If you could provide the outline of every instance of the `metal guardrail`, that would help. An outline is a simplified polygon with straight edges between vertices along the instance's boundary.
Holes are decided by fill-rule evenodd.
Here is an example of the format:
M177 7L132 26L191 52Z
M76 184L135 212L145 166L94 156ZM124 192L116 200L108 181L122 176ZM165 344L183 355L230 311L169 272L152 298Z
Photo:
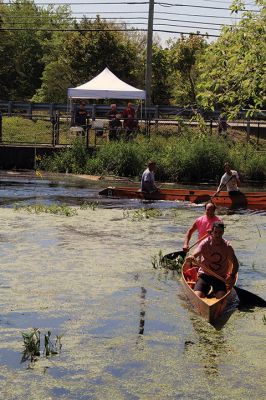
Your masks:
M29 118L33 117L36 111L45 111L51 118L56 112L61 113L68 113L69 115L74 112L78 104L73 102L71 111L69 105L60 103L37 103L27 102L5 101L0 101L0 111L5 115L11 116L18 114L23 114ZM175 117L190 118L195 115L195 111L200 114L206 119L218 119L221 113L219 110L215 111L200 109L194 110L196 109L175 106L161 105L155 105L150 107L143 107L142 114L145 119L157 119L167 117ZM110 105L106 104L86 104L86 109L90 114L92 118L101 117L105 116L110 109ZM254 119L266 120L266 110L262 110L254 115ZM239 119L246 119L246 110L242 110L239 114ZM118 112L122 112L126 105L117 105Z
M79 104L73 104L71 113L66 104L52 103L29 103L6 101L8 102L0 101L0 143L7 143L4 139L5 137L2 126L2 116L8 117L17 116L35 121L42 120L49 122L50 138L48 141L50 145L55 146L68 143L62 143L62 133L67 125L69 128L73 123L75 110ZM147 135L153 125L155 130L160 128L158 127L169 126L175 127L178 134L180 122L186 125L195 126L199 124L196 120L192 121L191 118L195 114L195 110L171 106L157 106L159 105L142 109L142 117L139 112L137 118ZM229 127L239 129L246 131L248 141L250 134L255 135L258 143L260 138L266 138L266 112L261 111L260 118L254 120L242 118L238 120L232 121L228 124ZM110 105L106 104L92 104L85 107L90 115L89 120L104 119L108 122L107 114L110 110ZM205 123L211 133L217 128L219 117L219 111L207 113L201 110L201 115L205 118ZM117 105L118 113L123 112L124 106ZM89 134L87 131L86 136L87 147L89 145Z

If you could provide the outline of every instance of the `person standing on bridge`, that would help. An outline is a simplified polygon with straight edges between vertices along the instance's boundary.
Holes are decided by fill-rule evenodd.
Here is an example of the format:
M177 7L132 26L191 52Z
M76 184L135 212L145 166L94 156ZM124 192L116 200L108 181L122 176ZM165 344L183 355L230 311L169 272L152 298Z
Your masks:
M86 109L86 104L83 102L81 102L75 113L75 117L74 121L76 126L80 126L83 130L82 136L85 136L85 132L88 127L89 127L88 122L89 115Z

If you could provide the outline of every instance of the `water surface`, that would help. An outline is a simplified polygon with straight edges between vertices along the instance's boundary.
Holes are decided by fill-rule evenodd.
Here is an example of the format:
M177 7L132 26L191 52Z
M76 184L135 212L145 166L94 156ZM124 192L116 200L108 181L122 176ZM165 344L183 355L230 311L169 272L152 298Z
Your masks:
M175 202L159 202L148 204L135 200L114 200L97 198L100 183L70 179L62 176L56 178L39 180L30 178L2 179L0 187L0 247L1 255L0 290L0 398L7 399L133 399L263 399L265 394L265 340L266 326L263 321L266 310L256 309L245 312L236 310L221 329L216 329L195 314L185 299L176 273L153 268L150 260L161 250L165 253L181 248L185 232L195 218L203 214L203 207ZM246 211L227 215L226 210L219 210L226 224L226 238L230 240L241 263L238 285L266 298L265 248L266 226L266 212ZM20 363L23 350L21 332L33 327L39 328L43 332L51 331L52 335L63 334L61 354L49 358L41 357L32 369L27 369L28 363ZM72 205L77 211L77 215L70 217L47 214L36 215L13 210L13 204L55 203ZM152 206L162 209L162 216L155 219L131 220L135 209ZM99 201L99 208L80 210L82 200Z

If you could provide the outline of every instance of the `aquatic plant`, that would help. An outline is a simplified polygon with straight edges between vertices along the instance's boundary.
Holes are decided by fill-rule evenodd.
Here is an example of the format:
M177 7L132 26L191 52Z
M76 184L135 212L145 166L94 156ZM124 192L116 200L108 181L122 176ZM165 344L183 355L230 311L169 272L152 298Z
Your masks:
M266 315L263 315L262 320L264 324L265 326L266 324Z
M93 211L97 208L99 207L99 202L97 201L85 201L81 204L80 208L81 210L85 210L89 208L93 210Z
M22 356L21 363L26 361L30 361L30 368L35 363L42 354L47 357L53 355L55 355L59 353L62 347L61 341L62 335L57 335L54 343L52 342L51 337L51 331L49 331L43 335L43 347L41 344L41 333L38 328L34 328L29 332L21 332L23 338L23 342L24 350Z
M162 251L160 250L158 255L152 256L151 260L153 268L155 269L159 269L161 267L162 257L163 259Z
M43 213L47 213L59 215L64 215L68 217L71 216L77 215L77 210L66 205L58 205L54 204L47 206L48 205L37 204L33 204L35 205L21 206L15 205L14 207L15 211L20 211L24 210L30 213L40 214Z
M36 359L36 357L40 356L40 333L39 329L35 328L30 332L28 333L22 332L23 341L24 349L25 347L22 357L21 362L24 362L30 359L30 362L34 362Z
M165 256L164 258L161 249L158 254L159 255L152 256L151 262L154 269L164 268L166 269L173 270L179 272L181 271L181 268L183 264L184 260L180 255L175 260L167 259Z
M138 221L146 219L154 218L158 218L162 216L163 214L163 212L161 210L153 208L140 208L140 209L132 211L131 209L130 211L128 210L124 211L123 214L124 218L129 218L133 221Z

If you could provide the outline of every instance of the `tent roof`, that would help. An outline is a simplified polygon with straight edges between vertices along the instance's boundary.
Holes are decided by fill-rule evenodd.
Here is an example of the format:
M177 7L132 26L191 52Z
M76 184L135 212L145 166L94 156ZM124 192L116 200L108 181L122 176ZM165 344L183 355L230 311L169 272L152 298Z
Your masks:
M118 78L106 67L101 73L91 80L82 85L78 86L75 88L68 88L68 97L74 99L101 99L106 98L129 99L145 99L147 93L143 90L138 89L124 82Z

